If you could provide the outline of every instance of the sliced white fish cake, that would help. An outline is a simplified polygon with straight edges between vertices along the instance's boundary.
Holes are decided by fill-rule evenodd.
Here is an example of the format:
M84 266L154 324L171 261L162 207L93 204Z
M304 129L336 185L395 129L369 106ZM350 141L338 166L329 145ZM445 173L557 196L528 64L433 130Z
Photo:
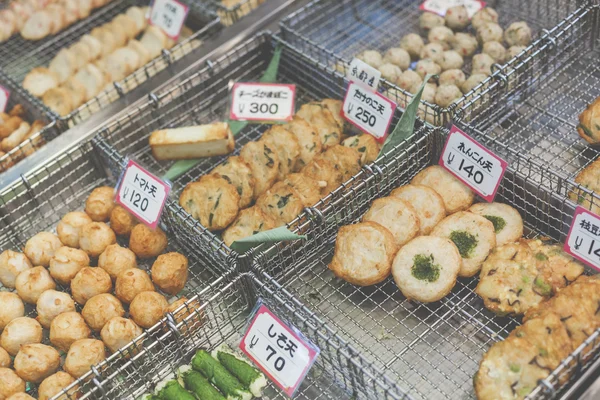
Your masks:
M474 198L474 194L468 187L442 167L435 165L427 168L421 171L412 179L411 184L418 184L430 187L438 193L442 198L444 202L447 214L468 209L472 205Z
M398 246L402 246L417 235L419 231L419 221L416 210L408 203L396 197L386 197L375 200L367 212L362 219L363 223L369 221L378 223L388 229L393 235Z
M413 184L409 184L398 188L391 192L391 196L397 197L409 203L416 211L419 218L420 226L419 235L428 235L438 223L446 217L446 212L443 200L437 192L426 186Z
M523 236L523 221L518 211L514 208L506 204L494 202L492 203L477 203L470 207L468 211L475 213L484 217L493 223L496 236L496 245L500 246L517 241Z

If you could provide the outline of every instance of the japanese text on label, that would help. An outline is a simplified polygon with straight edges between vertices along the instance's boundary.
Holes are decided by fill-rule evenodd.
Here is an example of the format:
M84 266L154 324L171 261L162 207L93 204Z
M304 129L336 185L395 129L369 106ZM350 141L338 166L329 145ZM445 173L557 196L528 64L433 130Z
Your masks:
M425 0L420 7L421 10L428 11L444 16L447 10L452 7L464 5L467 10L467 12L470 19L476 12L485 7L486 2L475 0Z
M2 86L0 86L0 112L5 112L7 106L10 95L10 91Z
M582 207L578 206L575 213L568 237L565 242L564 250L579 260L600 271L600 217L594 214Z
M176 0L154 0L153 2L149 20L151 24L160 27L172 40L177 40L182 29L189 10L188 6Z
M352 82L354 82L366 89L373 91L377 91L378 86L381 75L380 71L372 67L361 60L356 58L354 58L351 63L347 75L348 79Z
M265 121L288 121L292 119L294 113L295 101L295 85L279 84L249 83L236 83L232 90L232 104L230 114L230 118L234 120Z
M380 94L375 92L369 92L355 83L351 82L348 87L342 110L344 117L351 123L359 128L375 137L378 141L383 142L386 136L396 108L396 104Z
M439 164L455 175L456 177L469 186L483 198L487 201L493 201L499 185L507 166L506 162L495 155L459 129L452 125L452 127L439 161Z

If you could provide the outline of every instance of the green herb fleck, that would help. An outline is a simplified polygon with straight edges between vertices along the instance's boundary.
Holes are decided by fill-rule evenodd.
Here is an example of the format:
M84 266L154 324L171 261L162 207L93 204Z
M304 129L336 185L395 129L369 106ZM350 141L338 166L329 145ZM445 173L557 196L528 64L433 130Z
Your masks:
M281 197L278 202L277 205L279 209L284 208L287 204L292 194L291 193L289 194Z
M547 357L548 356L548 352L547 350L543 348L539 348L539 355L543 357Z
M473 249L477 246L478 242L477 238L473 235L465 231L451 231L450 238L454 243L457 247L462 258L470 258Z
M494 229L495 233L497 233L501 231L506 226L506 222L502 217L490 215L484 215L485 218L492 222Z
M267 153L268 147L265 146L265 150L264 155L267 160L266 166L269 167L273 167L274 165L274 159L269 155L270 153L270 151L268 152Z
M524 276L526 275L522 276L522 282L525 284L529 284L530 282L530 277L528 276Z
M314 141L313 144L310 146L304 146L308 149L307 150L311 152L315 150L316 146L316 144Z
M578 127L582 129L584 133L585 134L590 137L593 137L593 134L589 128L588 128L584 125L583 124L579 124Z
M544 296L547 296L551 294L551 286L547 283L540 277L536 277L534 281L534 285L539 289L539 293Z
M535 258L540 261L544 261L548 260L548 258L544 253L540 252L538 252L537 254L536 252Z
M366 150L366 146L364 146L357 149L359 150L357 151L361 152L365 152Z
M212 225L213 220L214 216L214 213L210 213L209 216L209 221L208 226L211 227Z
M526 386L521 388L518 391L518 395L522 397L524 397L528 395L531 391L532 390L530 387Z
M213 210L216 210L218 208L222 194L223 193L219 193L219 194L215 203L213 207Z
M517 364L511 364L513 363L509 364L509 368L512 372L516 373L520 372L521 367Z
M433 255L426 256L421 254L417 254L413 259L413 265L411 268L411 273L415 278L420 280L424 280L428 282L434 282L439 279L440 271L440 266L434 263Z
M520 338L524 336L524 331L523 333L520 329L518 332L517 330L516 337Z

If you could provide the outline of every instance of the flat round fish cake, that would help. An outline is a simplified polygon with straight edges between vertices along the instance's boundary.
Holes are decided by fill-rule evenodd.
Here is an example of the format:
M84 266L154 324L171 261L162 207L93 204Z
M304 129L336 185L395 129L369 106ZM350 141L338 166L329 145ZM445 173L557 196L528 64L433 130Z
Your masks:
M378 223L386 228L393 234L396 243L398 247L402 246L416 236L419 231L419 220L416 212L410 204L396 197L384 197L374 201L369 209L362 218L363 223L369 221Z
M274 125L262 135L260 141L263 142L276 152L279 160L278 180L281 180L292 171L300 155L300 145L295 135L280 125Z
M360 171L361 166L360 159L360 153L355 149L339 145L334 145L316 158L323 158L331 161L342 174L342 178L344 182Z
M450 214L467 209L472 205L474 198L474 193L464 184L442 167L436 165L426 168L421 171L412 179L411 184L418 184L430 187L438 193L443 199L447 213Z
M369 164L377 159L381 148L380 144L377 141L372 135L368 134L359 134L345 139L342 143L342 145L348 147L356 149L360 153L361 157L361 165Z
M290 186L283 182L277 182L274 186L262 194L257 200L256 205L260 208L262 212L273 218L276 222L277 226L282 226L292 221L302 212L304 205L299 194Z
M300 153L293 170L294 172L298 172L306 165L312 161L314 157L322 152L322 144L321 139L312 125L302 118L296 115L288 124L282 125L287 129L294 134L300 146Z
M274 184L278 177L279 165L279 160L277 155L273 149L263 142L249 142L243 146L240 152L240 156L245 163L250 167L255 182L254 189L254 198L256 199Z
M432 189L426 186L410 184L395 189L391 192L391 196L397 197L411 204L416 211L418 215L420 223L420 235L428 235L438 223L446 217L446 212L443 200L440 195Z
M543 240L537 239L526 240L526 242L531 249L536 262L536 266L540 272L539 276L551 289L553 294L577 279L584 271L583 265L579 262L573 259L570 255L563 251L562 246L549 244Z
M234 241L251 236L260 232L275 228L277 225L276 221L268 215L262 212L258 206L254 206L241 211L240 212L235 220L223 233L222 237L225 244L230 247Z
M254 192L254 179L250 167L238 156L232 156L216 167L215 167L211 173L217 174L226 180L235 187L240 197L240 208L245 208L252 204Z
M285 183L295 189L303 202L304 206L309 207L314 205L321 199L321 187L327 185L327 183L322 181L318 181L310 177L300 173L294 173L287 176L283 181Z
M302 105L296 116L298 116L304 119L314 127L319 135L324 149L325 150L341 142L342 130L327 107L317 102L313 102Z
M325 182L325 186L321 186L321 194L325 196L340 186L343 181L343 176L340 170L336 168L334 163L332 161L322 158L314 159L302 169L301 173L313 179L321 182Z
M523 221L518 211L514 208L506 204L494 202L492 203L478 203L471 206L468 211L469 211L484 217L493 223L496 236L496 245L501 246L508 243L515 242L523 236Z

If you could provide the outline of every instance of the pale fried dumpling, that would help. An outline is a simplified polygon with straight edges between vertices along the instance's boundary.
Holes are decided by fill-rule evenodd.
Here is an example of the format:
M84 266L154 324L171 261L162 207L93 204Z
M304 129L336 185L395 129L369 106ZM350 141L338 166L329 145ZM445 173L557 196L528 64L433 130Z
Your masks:
M23 379L29 382L39 383L43 380L57 371L60 366L60 355L57 350L44 344L35 343L22 345L14 361L14 368L16 373Z
M75 211L65 214L57 226L57 233L60 240L64 245L75 248L79 247L79 235L82 226L92 221L90 217L84 212Z
M7 288L14 288L17 276L23 271L32 268L33 266L25 254L10 250L6 250L0 254L0 283Z
M45 267L49 266L50 260L54 255L55 251L62 246L62 243L56 235L48 232L40 232L28 240L25 246L24 252L33 265L40 265Z
M142 329L136 324L132 320L120 317L114 317L106 323L101 332L102 341L109 349L113 353L119 350L143 333Z
M36 304L37 316L38 321L44 328L49 329L53 320L59 315L66 312L75 312L75 303L69 294L53 290L47 290L40 295Z

